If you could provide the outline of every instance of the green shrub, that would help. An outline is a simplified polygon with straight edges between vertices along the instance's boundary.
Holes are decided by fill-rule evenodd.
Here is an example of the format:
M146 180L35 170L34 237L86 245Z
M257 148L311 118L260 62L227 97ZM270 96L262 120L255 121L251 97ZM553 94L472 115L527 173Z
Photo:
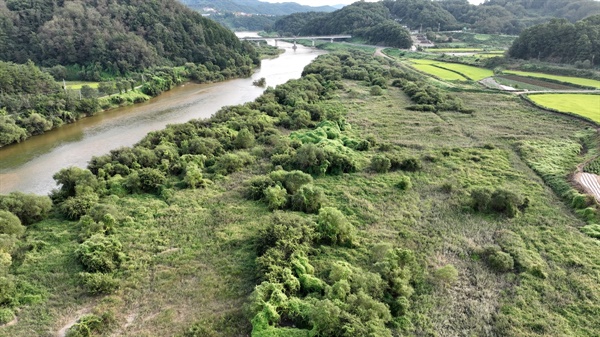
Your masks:
M254 134L250 132L247 128L243 128L245 129L240 130L237 135L233 143L234 147L237 149L245 149L253 147L255 143L255 139Z
M294 194L301 186L312 183L314 179L310 175L298 170L290 171L278 170L270 173L269 176L274 182L279 182L286 189L289 194Z
M373 96L379 96L383 95L383 89L379 85L375 85L371 87L369 93Z
M14 235L18 237L22 236L25 233L26 227L22 225L20 219L15 215L7 211L0 210L0 234Z
M433 275L434 281L440 285L444 286L448 286L454 284L458 279L458 271L453 265L449 264L439 268L434 271Z
M396 184L397 185L395 186L401 190L408 190L412 188L412 184L411 180L409 176L403 176L405 175L401 176L399 180Z
M92 273L83 272L78 274L81 284L86 287L91 294L109 294L115 291L119 286L119 280L112 275L99 272Z
M287 190L278 185L271 187L267 187L264 192L265 199L268 205L269 209L273 210L278 209L282 209L286 206L288 199L287 200L288 195Z
M245 166L253 162L252 157L248 153L243 152L239 153L229 153L222 155L217 158L213 169L215 173L226 175L239 171Z
M99 200L98 194L93 193L84 193L84 194L71 197L67 198L60 206L60 210L67 218L75 220L86 214L96 205Z
M0 325L2 325L11 322L15 317L14 313L11 309L5 308L0 308Z
M354 228L340 211L331 207L324 207L319 210L316 230L317 236L319 241L328 244L337 245L335 244L344 245L352 244L354 237Z
M391 163L390 159L383 155L375 155L371 160L371 169L376 172L380 173L384 173L388 172L391 167Z
M320 209L323 202L325 198L323 191L319 188L312 185L303 185L296 193L292 195L292 210L302 211L308 213L316 213Z
M514 260L510 254L500 251L496 251L488 256L487 260L491 268L496 271L501 272L506 272L512 270L514 267Z
M494 212L503 214L509 217L515 217L519 210L524 210L528 205L528 199L524 199L514 192L500 188L493 191L485 188L481 188L472 191L471 194L473 208L478 211L483 212Z
M0 196L0 210L10 211L20 219L22 224L26 226L36 222L38 222L46 218L52 206L52 202L48 196L40 196L32 194L26 194L19 192L12 192L9 194Z
M421 163L417 158L406 158L401 161L398 166L401 170L408 171L417 171L421 169L422 168Z
M270 187L275 186L275 182L268 176L258 176L254 177L246 183L247 187L246 191L246 195L249 199L254 200L262 200L265 196L265 190Z
M155 193L159 191L162 185L166 184L166 178L164 173L157 169L151 168L143 168L137 171L139 179L139 187L142 191L146 192Z
M188 164L186 167L186 171L184 179L185 184L188 186L195 189L195 188L204 187L206 183L204 179L203 178L202 172L198 167L197 165L193 164Z
M109 313L105 313L100 316L95 314L91 314L85 315L78 320L66 333L65 337L90 337L94 336L101 335L109 331L115 323L115 319L113 314Z
M79 261L84 267L85 270L92 273L101 272L112 272L119 268L124 259L124 255L122 251L122 245L115 237L108 237L101 234L95 234L87 240L81 244L80 244L75 253Z
M81 190L97 191L100 186L98 179L94 176L90 170L83 169L76 167L70 167L61 170L57 173L53 175L53 178L60 187L58 190L53 190L50 197L56 202L60 202L67 199L69 197L76 195L77 187Z

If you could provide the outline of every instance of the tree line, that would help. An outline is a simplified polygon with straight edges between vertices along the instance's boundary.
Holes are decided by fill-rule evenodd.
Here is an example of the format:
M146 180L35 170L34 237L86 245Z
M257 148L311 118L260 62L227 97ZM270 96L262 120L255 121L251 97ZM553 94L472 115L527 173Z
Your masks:
M524 30L514 42L509 51L509 56L522 59L536 59L553 62L570 63L579 65L584 68L588 68L592 66L600 64L600 15L595 15L575 23L571 23L565 19L554 19L547 23L534 26Z
M527 27L546 22L555 17L564 18L573 22L594 14L600 13L600 3L590 0L542 0L538 1L520 0L489 0L480 5L472 5L466 0L386 0L375 3L356 2L332 13L297 13L281 18L273 24L270 30L284 34L297 35L310 32L343 33L351 33L358 29L368 29L384 22L391 28L390 21L413 30L419 29L436 31L455 30L470 28L481 33L517 35ZM372 43L373 33L367 38Z

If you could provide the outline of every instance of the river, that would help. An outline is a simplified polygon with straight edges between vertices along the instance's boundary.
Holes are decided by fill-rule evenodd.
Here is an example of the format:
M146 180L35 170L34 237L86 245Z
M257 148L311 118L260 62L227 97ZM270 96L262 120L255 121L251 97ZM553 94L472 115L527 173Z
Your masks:
M279 41L277 46L285 49L285 53L274 59L263 60L261 66L250 78L238 79L209 84L186 83L144 103L110 110L31 138L21 143L0 148L0 195L15 191L47 195L56 185L51 175L68 166L85 167L92 157L108 153L112 149L135 144L151 131L163 129L166 125L185 122L192 119L209 117L224 106L241 104L252 101L262 94L265 89L251 85L254 80L265 77L267 86L275 86L300 77L303 68L319 55L325 52L298 45L294 50L292 44Z

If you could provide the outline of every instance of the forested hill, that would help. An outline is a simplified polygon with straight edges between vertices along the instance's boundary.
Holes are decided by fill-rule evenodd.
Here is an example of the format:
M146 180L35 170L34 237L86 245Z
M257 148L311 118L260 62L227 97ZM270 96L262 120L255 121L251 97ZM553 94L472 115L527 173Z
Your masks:
M277 15L287 15L299 12L309 12L313 11L320 12L331 12L337 9L330 6L320 6L314 7L301 5L294 2L271 3L255 0L179 0L194 10L201 10L204 8L211 8L221 12L242 12L250 14Z
M387 9L386 19L390 19L411 29L454 30L470 28L482 33L499 33L516 35L526 28L531 26L549 21L553 18L564 18L574 22L595 14L600 14L600 2L592 0L489 0L478 6L470 4L467 0L385 0L377 3L376 11L380 12L381 5ZM337 27L337 19L324 19L330 22L314 22L310 20L303 21L306 30L322 29L323 25L331 27ZM288 32L293 30L285 26L287 22L293 23L294 27L302 26L299 22L300 16L291 19L285 18L273 25L273 30ZM353 29L366 25L371 27L375 23L365 18L376 14L375 13L364 17L356 17L355 23L351 23ZM364 7L360 7L360 2L343 8L346 11L358 11Z
M40 65L48 67L56 65L80 65L96 71L105 71L116 74L139 70L155 65L181 65L186 62L224 64L231 62L246 64L250 61L257 63L258 59L252 48L240 42L233 33L175 0L83 0L65 1L43 0L0 0L0 60L22 63L31 60Z
M373 3L361 2L357 2L331 13L326 14L316 13L299 13L285 17L274 24L273 29L281 34L294 35L317 35L340 34L346 33L361 37L371 44L384 44L391 47L408 48L412 43L408 31L398 23L394 21L388 8L380 2Z
M584 66L588 67L595 64L600 64L600 14L577 22L573 24L564 19L554 19L548 23L534 26L523 31L519 37L514 42L509 51L509 55L514 58L529 59L535 58L547 61L569 63L579 63Z

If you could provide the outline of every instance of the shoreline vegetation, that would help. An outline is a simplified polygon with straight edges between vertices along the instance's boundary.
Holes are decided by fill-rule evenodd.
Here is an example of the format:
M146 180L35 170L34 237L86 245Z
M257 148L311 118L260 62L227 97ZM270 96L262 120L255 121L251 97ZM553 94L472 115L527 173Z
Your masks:
M15 193L0 197L0 215L14 223L1 246L3 266L2 322L11 322L17 314L19 323L1 328L10 335L53 334L61 321L77 321L67 332L68 337L91 334L207 336L378 336L435 334L466 331L516 336L594 336L598 334L599 287L598 202L574 189L568 178L576 166L599 156L600 137L589 123L546 112L523 103L519 98L497 92L450 91L401 63L358 51L340 51L321 56L306 67L300 79L269 89L253 102L223 108L207 120L193 120L150 133L134 147L117 149L91 160L87 169L67 168L54 175L61 187L48 198Z
M69 84L64 88L62 83L58 82L31 62L25 65L21 65L8 62L0 62L3 71L4 83L11 83L2 91L1 98L4 106L0 111L0 147L24 141L28 138L76 121L80 119L120 107L144 102L188 81L203 83L218 82L241 77L249 77L254 70L249 67L229 66L223 69L211 63L200 65L188 63L180 67L156 67L139 74L135 74L129 79L101 82L79 82L75 85ZM262 44L257 47L261 59L274 58L281 53L278 48Z

